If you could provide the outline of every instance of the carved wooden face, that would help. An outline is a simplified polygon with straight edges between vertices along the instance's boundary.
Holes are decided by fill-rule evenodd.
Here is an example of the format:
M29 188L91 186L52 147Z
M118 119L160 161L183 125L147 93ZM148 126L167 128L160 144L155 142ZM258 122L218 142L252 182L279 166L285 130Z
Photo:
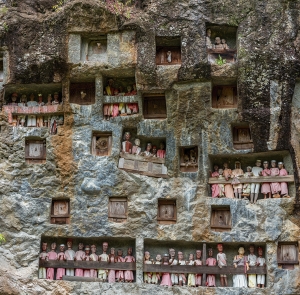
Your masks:
M128 248L127 253L130 257L132 254L132 248Z
M82 250L84 246L83 243L79 243L78 248L80 250Z
M60 251L63 252L64 252L65 248L65 246L61 245L60 247Z
M145 252L145 260L149 260L150 258L150 253L149 252Z
M197 250L196 253L196 257L197 259L201 259L201 250Z
M47 250L47 243L42 243L42 250L45 251Z
M91 245L91 251L92 253L96 253L96 246L95 245Z
M244 255L245 251L243 247L240 247L238 251L238 252L240 255Z
M263 255L263 251L262 248L259 248L258 251L258 255L261 256ZM251 252L251 251L250 250L250 252Z
M223 244L218 244L217 248L219 252L223 252Z
M178 252L178 258L179 260L183 260L183 253L182 252Z
M108 248L108 243L106 242L104 242L102 246L103 250L103 252L107 252Z
M169 249L169 253L171 257L174 257L175 255L175 250L173 249Z
M161 255L159 253L156 257L156 261L161 261Z
M194 260L194 255L192 254L189 255L189 260Z
M250 253L253 254L255 249L254 246L250 246L249 249Z

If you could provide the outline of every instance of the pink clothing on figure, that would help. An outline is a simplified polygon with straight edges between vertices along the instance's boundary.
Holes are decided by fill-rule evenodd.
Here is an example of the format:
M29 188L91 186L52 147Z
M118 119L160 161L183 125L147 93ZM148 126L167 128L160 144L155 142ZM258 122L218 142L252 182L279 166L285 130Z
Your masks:
M81 250L78 250L75 255L76 261L81 261L85 259L85 252ZM84 276L84 272L83 269L76 269L75 272L75 276L79 276L82 277Z
M165 158L166 152L165 150L157 150L157 157L160 158Z
M271 192L270 183L263 183L261 189L261 193L266 194ZM262 176L270 176L270 169L264 169L262 172Z
M115 278L119 280L124 280L124 271L122 270L117 270L115 274ZM117 257L117 262L125 262L125 258L124 258L120 256Z
M274 194L280 192L281 188L280 187L280 183L276 182L270 184L272 194ZM280 173L278 168L270 168L270 173L271 171L270 175L273 176L278 176L279 174Z
M212 197L214 198L219 196L220 195L220 191L219 186L218 184L214 184L211 186L212 192ZM214 171L216 172L213 172L211 176L214 177L219 177L219 175L218 171Z
M170 273L163 273L162 276L161 284L159 285L166 286L172 286L171 277L170 278ZM164 262L163 265L169 265L169 263L168 262Z
M215 275L212 275L208 274L207 277L206 281L206 285L209 287L216 286L215 279ZM216 259L211 257L208 257L206 261L206 265L211 266L215 266L216 264Z
M131 113L138 113L138 103L129 103L128 105L129 109L133 112Z
M281 190L281 194L283 195L287 195L288 193L288 187L286 182L281 182L280 184ZM287 176L288 174L286 170L286 169L283 168L279 170L279 175L282 176Z
M226 184L224 185L225 195L226 198L234 198L234 193L231 183L230 184ZM231 169L224 169L223 172L223 176L226 178L230 178L232 173Z
M202 274L195 274L195 282L196 286L201 286L202 284ZM202 261L197 259L196 261L195 259L195 263L197 266L201 266L202 265Z
M90 269L90 277L97 278L97 270L93 269ZM97 255L94 253L93 252L90 256L90 257L92 260L93 261L98 261L98 255Z
M108 282L111 283L115 283L116 276L115 275L115 270L111 269L110 271L109 269L108 278ZM115 261L115 257L114 255L110 257L110 262L114 263Z
M119 115L119 104L113 104L112 116L115 117Z
M47 277L45 278L52 280L54 279L54 268L47 268ZM56 252L50 251L52 252L48 252L48 260L57 260L57 256L58 257Z
M58 268L57 271L56 276L56 280L62 280L62 276L66 275L65 274L65 268ZM64 253L58 253L58 260L62 260L66 259L66 257Z
M128 270L124 271L125 282L126 281L133 281L134 279L133 272L131 270ZM135 262L135 258L132 256L126 256L124 260L125 261L126 259L126 262Z

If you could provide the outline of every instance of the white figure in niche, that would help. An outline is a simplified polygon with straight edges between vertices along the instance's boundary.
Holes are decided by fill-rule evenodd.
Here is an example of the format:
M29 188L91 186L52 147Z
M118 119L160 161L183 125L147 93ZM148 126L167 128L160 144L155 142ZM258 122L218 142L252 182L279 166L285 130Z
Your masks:
M172 53L173 52L169 51L167 53L167 62L170 63L172 62Z

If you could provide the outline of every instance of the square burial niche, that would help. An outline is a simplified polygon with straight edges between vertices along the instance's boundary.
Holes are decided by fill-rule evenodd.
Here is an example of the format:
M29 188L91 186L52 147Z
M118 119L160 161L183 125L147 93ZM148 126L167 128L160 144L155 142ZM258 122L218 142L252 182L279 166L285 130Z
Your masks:
M158 208L157 219L159 224L175 224L177 219L176 200L174 199L159 199L158 202Z
M46 161L46 151L47 153L46 144L46 140L42 139L31 139L27 138L26 140L25 138L25 157L26 163L31 164L38 164L45 163Z
M82 36L81 41L81 61L107 62L107 35L98 35L96 36L88 37Z
M87 105L94 104L95 102L95 83L94 81L92 82L83 82L75 83L71 82L70 85L70 103L73 103L81 105Z
M86 246L91 248L91 245L95 245L96 249L95 253L98 257L103 254L103 244L107 243L108 245L106 254L110 255L112 247L115 249L115 255L117 258L118 251L121 250L120 253L124 259L128 254L128 249L132 248L132 257L136 260L135 239L124 237L88 237L90 238L82 237L72 237L68 236L62 237L63 236L57 237L42 235L40 245L42 249L42 243L47 243L47 252L51 250L51 244L56 243L56 251L57 255L60 251L59 247L62 243L66 246L68 241L72 242L71 249L75 252L79 250L79 244L82 243L84 253ZM130 262L122 262L110 263L106 261L88 261L84 260L84 261L77 260L76 262L72 260L62 261L58 261L55 259L47 261L40 259L39 262L39 267L50 268L48 267L54 268L53 278L55 281L58 268L65 268L74 270L79 268L83 270L83 276L85 271L89 274L91 269L96 269L96 276L93 280L101 283L101 278L98 277L98 270L103 269L124 270L122 271L128 270L132 271L133 279L134 283L136 279L136 262ZM68 280L76 278L77 281L91 281L91 277L78 276L74 277L74 274L71 278L66 276L61 279ZM43 271L39 271L40 275ZM87 254L90 255L91 251ZM39 278L45 278L40 276Z
M181 39L178 35L177 37L156 37L156 64L159 65L168 65L181 64Z
M207 23L206 26L206 45L208 56L208 61L212 64L218 64L218 59L222 58L226 60L226 63L234 63L236 60L236 54L237 52L236 47L237 31L237 27L211 24Z
M167 112L165 95L163 94L145 94L143 97L143 115L145 119L163 119L167 118Z
M61 199L57 200L52 200L51 213L51 223L54 224L69 224L70 222L70 200L68 199L59 200Z
M125 170L129 172L137 173L149 176L167 178L167 169L165 165L166 150L165 149L165 138L153 138L137 135L137 130L133 128L134 129L125 129L121 141L121 149L119 163L119 168Z
M186 147L181 147L179 148L180 164L180 171L183 172L198 172L198 146L190 146Z
M233 85L213 85L212 92L212 108L224 109L233 108L237 108L237 88L236 84L231 84Z
M112 133L110 132L98 132L94 131L92 135L92 154L96 156L109 156L111 155L112 145Z
M277 253L277 261L279 266L282 266L282 269L287 269L291 270L294 269L294 266L299 264L298 253L298 243L296 242L281 242L278 244Z
M117 222L126 222L127 218L127 208L128 206L127 197L122 197L124 198L118 197L111 197L109 198L108 213L108 217L110 221Z
M244 247L245 255L249 255L250 244L254 246L254 254L258 257L258 247L261 247L263 251L263 258L266 258L266 245L263 243L223 243L223 251L226 255L227 261L227 267L221 268L217 266L206 266L206 260L208 257L208 250L211 248L213 252L212 258L216 259L218 252L217 247L218 243L193 242L177 240L178 241L168 241L145 239L144 242L144 251L148 251L150 254L150 259L156 260L158 253L162 257L172 251L171 249L175 249L175 258L178 262L178 252L183 252L183 258L182 265L171 265L143 264L143 272L152 273L162 273L166 272L173 273L184 274L188 282L188 274L193 273L204 274L208 275L212 273L215 274L216 287L221 287L220 274L227 274L228 288L233 286L233 274L245 274L245 267L242 265L238 266L236 270L233 265L233 261L238 252L239 247ZM195 261L196 251L201 250L201 257L202 265L186 265L185 261L189 261L189 255L193 253ZM267 274L267 266L251 266L247 274ZM206 281L203 274L201 282L201 286L206 286ZM159 285L161 281L161 277L158 283Z
M137 95L135 77L118 78L106 77L103 80L103 85L105 85L103 90L105 96L132 96Z
M228 181L225 180L224 176L220 175L223 171L220 170L226 162L227 163L232 175L238 174L242 173L238 170L234 171L236 166L240 166L244 175L237 178L243 186L242 191L242 198L249 198L251 184L260 184L258 199L263 199L264 195L261 193L262 183L266 183L266 179L270 179L269 182L275 182L273 177L279 179L279 176L251 177L251 171L247 172L247 167L256 167L256 161L261 160L261 170L263 167L263 162L267 161L270 169L270 160L276 160L277 162L283 162L285 168L288 174L287 176L280 176L280 180L287 183L288 187L288 194L293 197L296 193L294 179L294 170L292 160L289 152L284 150L282 151L274 151L259 153L255 153L235 155L209 155L209 167L207 174L211 171L213 172L212 177L209 178L209 183L211 186L212 193L214 197L226 197L226 190L224 195L224 185L231 185L233 178ZM215 171L213 167L217 166ZM250 177L247 176L250 172ZM254 170L253 173L257 173ZM220 186L216 188L217 187L220 183ZM255 169L259 171L260 169Z
M239 150L251 149L254 148L253 142L250 129L249 124L238 124L232 126L233 145L234 149Z
M231 229L231 215L230 206L212 206L211 211L211 229L214 231L222 232L225 231L230 231Z

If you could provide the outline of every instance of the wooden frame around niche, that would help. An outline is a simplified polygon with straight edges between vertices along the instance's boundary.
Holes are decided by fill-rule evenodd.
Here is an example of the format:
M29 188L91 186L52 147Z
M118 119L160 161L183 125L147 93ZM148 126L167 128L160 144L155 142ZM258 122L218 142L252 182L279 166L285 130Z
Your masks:
M70 97L69 102L72 103L82 105L87 105L94 104L95 102L95 82L82 82L78 83L70 83Z
M177 220L177 214L176 203L176 199L158 199L158 203L157 220L159 224L175 224Z
M183 172L198 172L198 156L199 152L198 150L198 146L187 146L183 147L179 147L180 159L180 171ZM192 149L194 151L193 155L191 153ZM185 157L188 156L189 158ZM192 156L194 159L193 161Z
M237 108L237 86L235 85L214 85L212 89L212 108L224 109L233 108Z
M280 242L278 243L277 252L277 259L278 265L281 265L283 269L293 270L294 269L294 265L298 265L299 263L299 254L298 243L296 242Z
M143 115L145 119L163 119L167 118L167 114L166 99L164 94L145 94L143 97Z
M254 147L252 138L251 134L251 130L249 126L249 125L236 125L232 126L233 145L234 149L240 150L245 149L251 149Z
M93 132L92 137L92 149L91 153L96 156L109 156L111 155L112 145L112 133L110 132Z
M68 199L54 199L52 200L51 209L51 224L69 224L70 222L70 200Z
M39 140L25 139L25 159L26 163L31 164L38 164L45 163L46 161L46 140L42 140L42 139Z
M128 202L127 197L111 197L109 198L108 209L108 218L110 221L117 222L124 222L127 220L128 208ZM115 207L119 207L119 211L118 213L118 208Z
M212 206L211 209L211 220L210 225L212 230L215 231L221 232L226 231L230 231L232 226L231 225L231 215L230 206L221 206L223 207L217 206Z

